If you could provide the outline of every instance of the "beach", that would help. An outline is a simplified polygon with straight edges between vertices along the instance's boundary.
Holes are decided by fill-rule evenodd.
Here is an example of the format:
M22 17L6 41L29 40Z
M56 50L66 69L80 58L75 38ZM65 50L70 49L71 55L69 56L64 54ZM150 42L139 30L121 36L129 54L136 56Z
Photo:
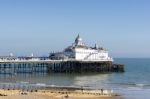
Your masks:
M103 94L93 93L89 92L87 94L84 90L84 92L80 91L82 90L74 91L67 90L63 91L65 90L62 91L61 89L57 90L59 89L55 90L36 90L24 91L20 90L0 89L0 99L66 99L64 98L71 99L124 99L119 96L117 96L109 94Z

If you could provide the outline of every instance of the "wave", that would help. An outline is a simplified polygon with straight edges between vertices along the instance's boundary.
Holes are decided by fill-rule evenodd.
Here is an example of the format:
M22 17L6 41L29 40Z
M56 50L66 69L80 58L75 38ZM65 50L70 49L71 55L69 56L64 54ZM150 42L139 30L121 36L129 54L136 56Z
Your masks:
M17 83L24 84L29 84L29 82L21 81Z
M111 84L124 86L128 86L141 87L150 87L150 84L140 83L109 83Z
M34 85L39 86L46 86L46 84L44 83L37 83Z
M150 86L150 85L146 84L134 84L137 86L142 87L146 86Z

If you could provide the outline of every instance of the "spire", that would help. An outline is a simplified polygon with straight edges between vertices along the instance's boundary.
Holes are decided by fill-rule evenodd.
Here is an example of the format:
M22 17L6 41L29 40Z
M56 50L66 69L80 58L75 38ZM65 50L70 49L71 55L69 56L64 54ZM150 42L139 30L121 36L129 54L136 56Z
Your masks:
M78 42L82 42L82 37L81 39L79 33L75 40L76 44Z
M78 35L75 40L75 45L78 45L83 46L84 45L82 41L82 39L79 34Z
M80 38L80 37L79 33L75 40L75 42L78 42Z

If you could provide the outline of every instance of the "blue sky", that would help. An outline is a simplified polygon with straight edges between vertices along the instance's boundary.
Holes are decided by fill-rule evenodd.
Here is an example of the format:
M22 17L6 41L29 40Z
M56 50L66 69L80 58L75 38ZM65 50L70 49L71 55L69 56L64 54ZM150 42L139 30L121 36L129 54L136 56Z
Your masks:
M49 52L54 50L56 51L60 51L67 46L73 43L76 36L80 34L86 44L92 46L96 43L100 46L102 46L108 49L111 56L116 57L150 57L150 0L0 0L0 55L8 55L12 52L16 55L29 55L33 52L36 55L48 55Z

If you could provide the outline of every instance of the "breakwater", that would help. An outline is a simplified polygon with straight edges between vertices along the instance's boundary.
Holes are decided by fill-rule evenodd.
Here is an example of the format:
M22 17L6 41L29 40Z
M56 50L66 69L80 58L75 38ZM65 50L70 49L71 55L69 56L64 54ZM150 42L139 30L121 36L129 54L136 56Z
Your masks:
M124 66L120 64L114 64L110 61L85 61L67 60L22 60L18 61L14 60L10 60L6 61L0 61L0 74L10 74L27 73L53 73L51 72L58 73L74 73L91 72L124 72Z

